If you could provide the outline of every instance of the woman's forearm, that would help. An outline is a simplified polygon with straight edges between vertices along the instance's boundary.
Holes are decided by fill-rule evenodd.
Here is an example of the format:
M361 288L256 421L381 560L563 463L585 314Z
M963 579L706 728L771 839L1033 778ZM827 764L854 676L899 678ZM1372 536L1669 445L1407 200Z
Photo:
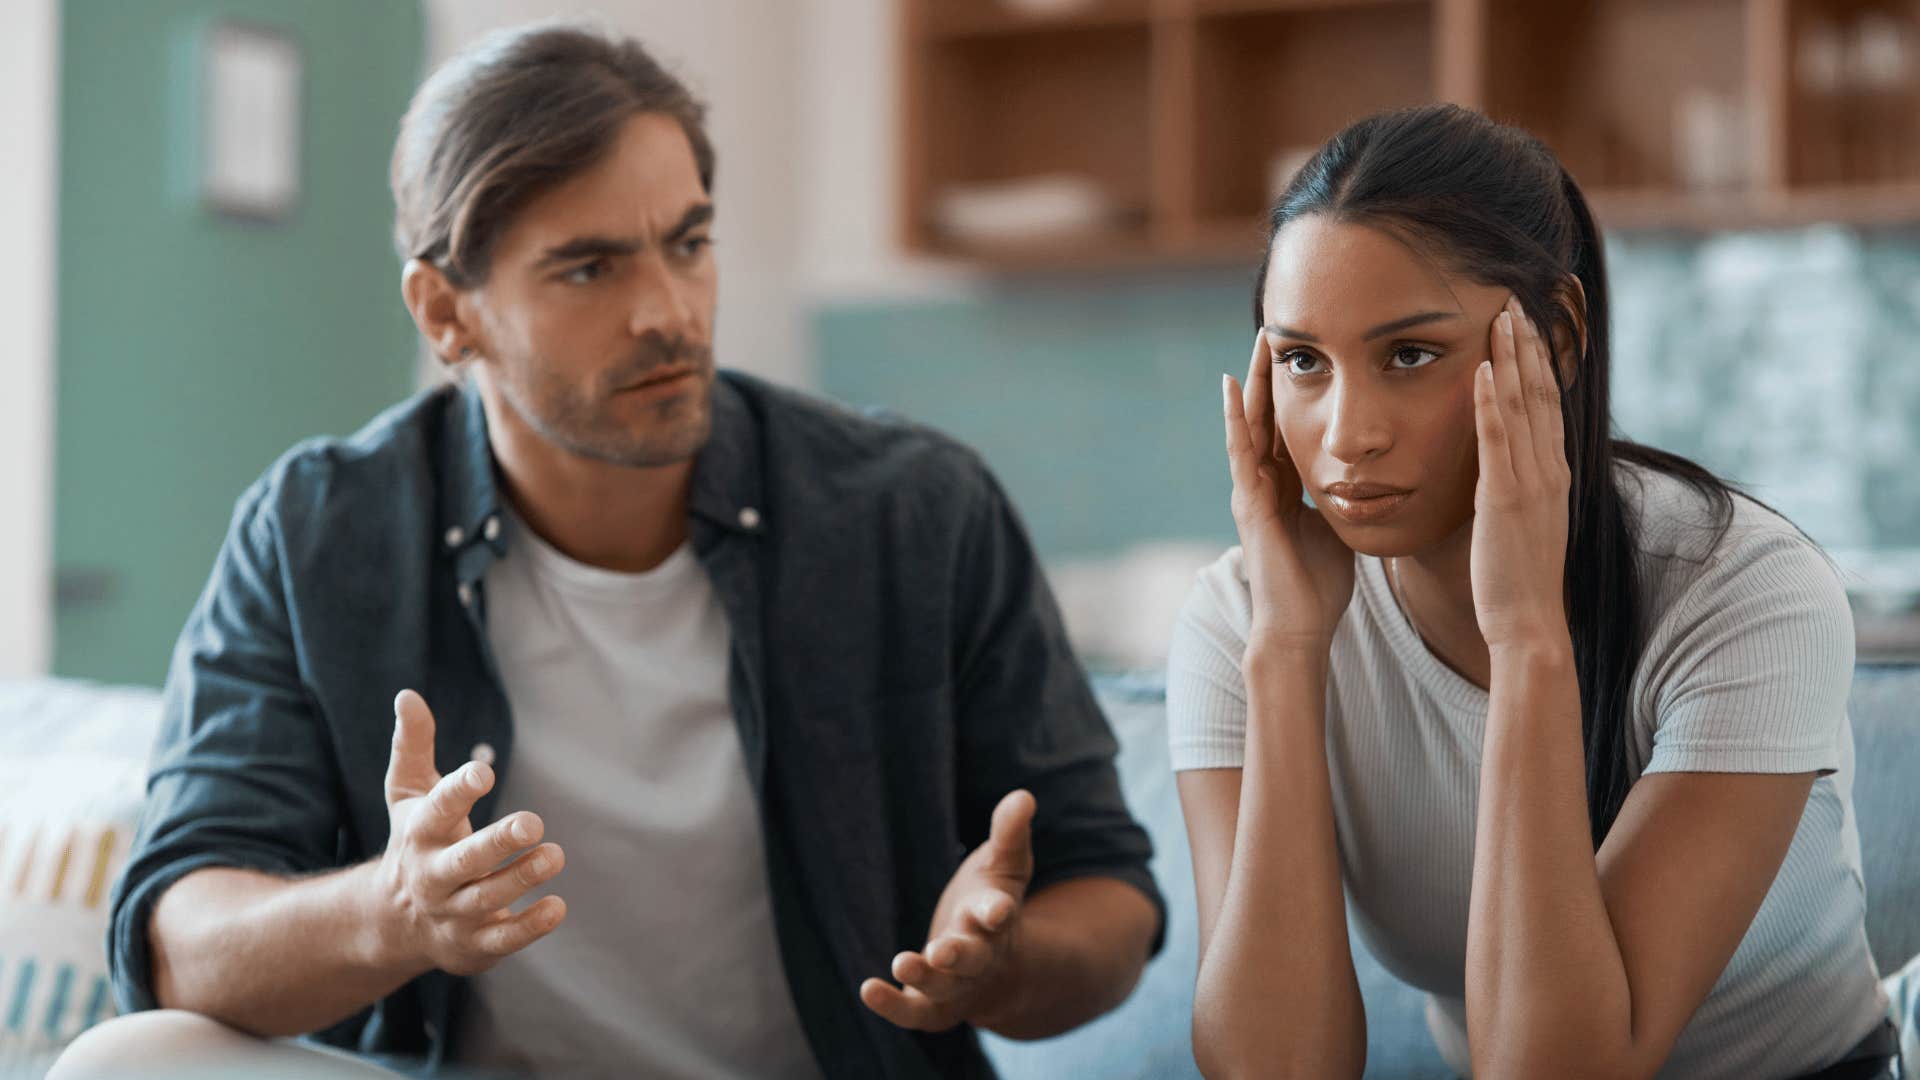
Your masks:
M1632 1029L1630 988L1600 886L1588 817L1579 695L1570 642L1563 639L1541 646L1493 654L1491 700L1481 766L1465 985L1468 1025L1476 1078L1590 1074L1616 1077L1626 1071Z
M1325 744L1326 651L1248 649L1245 666L1249 711L1240 801L1229 874L1209 947L1201 960L1196 997L1194 1043L1201 1070L1208 1076L1359 1077L1365 1061L1365 1019L1349 948Z

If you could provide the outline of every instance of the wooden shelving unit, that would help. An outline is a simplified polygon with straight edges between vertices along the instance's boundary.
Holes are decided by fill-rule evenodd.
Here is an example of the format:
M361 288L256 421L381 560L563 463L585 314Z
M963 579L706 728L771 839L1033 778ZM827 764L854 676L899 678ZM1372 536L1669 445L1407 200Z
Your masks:
M1065 268L1239 261L1257 255L1260 218L1292 162L1350 121L1385 108L1453 100L1530 129L1556 149L1610 228L1685 230L1786 226L1825 221L1867 225L1920 223L1920 0L1192 0L900 0L903 16L903 236L908 249L999 267ZM1016 236L964 233L942 209L949 195L1041 177L1069 177L1100 192L1102 213L1069 231Z
M981 3L974 0L952 3L935 1L925 7L923 27L926 37L936 40L1015 36L1038 31L1075 31L1114 26L1144 27L1153 19L1150 0L1094 0L1073 6L1068 13L1051 17L1031 15L996 0Z

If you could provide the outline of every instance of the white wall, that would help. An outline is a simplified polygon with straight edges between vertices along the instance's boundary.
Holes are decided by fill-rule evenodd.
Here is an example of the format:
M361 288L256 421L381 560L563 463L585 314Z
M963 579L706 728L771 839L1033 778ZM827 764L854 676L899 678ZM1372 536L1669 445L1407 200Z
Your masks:
M800 225L796 280L804 305L884 297L945 295L974 286L978 278L963 270L901 255L897 241L899 194L899 0L800 0L803 13L797 43L799 60L794 91L799 102L800 187L793 205Z
M0 235L8 239L0 248L0 679L45 673L51 660L51 514L54 359L54 290L56 198L58 0L8 0L0 26L0 148Z

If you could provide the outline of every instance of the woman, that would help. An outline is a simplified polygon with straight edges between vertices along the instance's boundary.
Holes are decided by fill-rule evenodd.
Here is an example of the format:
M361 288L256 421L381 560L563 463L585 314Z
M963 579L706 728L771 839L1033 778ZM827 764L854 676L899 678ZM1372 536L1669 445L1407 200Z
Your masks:
M1348 945L1347 912L1387 968L1429 993L1428 1026L1453 1069L1478 1078L1882 1076L1891 1032L1863 928L1863 897L1848 793L1852 746L1844 710L1854 657L1850 614L1839 581L1817 549L1788 523L1687 460L1609 437L1607 287L1601 241L1579 189L1540 141L1454 106L1378 115L1335 136L1300 172L1275 209L1255 302L1257 331L1245 385L1223 380L1233 510L1242 544L1203 573L1177 627L1168 683L1172 752L1192 844L1201 926L1193 1046L1208 1076L1361 1076L1366 1026Z

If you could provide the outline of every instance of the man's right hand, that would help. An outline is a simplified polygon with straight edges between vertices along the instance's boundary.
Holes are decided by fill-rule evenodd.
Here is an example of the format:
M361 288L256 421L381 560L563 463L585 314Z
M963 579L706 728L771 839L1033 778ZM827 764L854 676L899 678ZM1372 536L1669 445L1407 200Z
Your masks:
M384 792L390 815L390 840L376 867L378 891L375 901L383 952L398 965L423 971L438 968L460 976L479 974L548 934L565 918L566 904L559 896L548 895L517 914L508 909L530 891L553 878L565 864L560 846L542 842L544 823L532 812L513 813L475 833L468 818L475 804L495 784L493 769L474 761L442 777L434 764L434 717L421 695L405 689L395 699L395 730Z

